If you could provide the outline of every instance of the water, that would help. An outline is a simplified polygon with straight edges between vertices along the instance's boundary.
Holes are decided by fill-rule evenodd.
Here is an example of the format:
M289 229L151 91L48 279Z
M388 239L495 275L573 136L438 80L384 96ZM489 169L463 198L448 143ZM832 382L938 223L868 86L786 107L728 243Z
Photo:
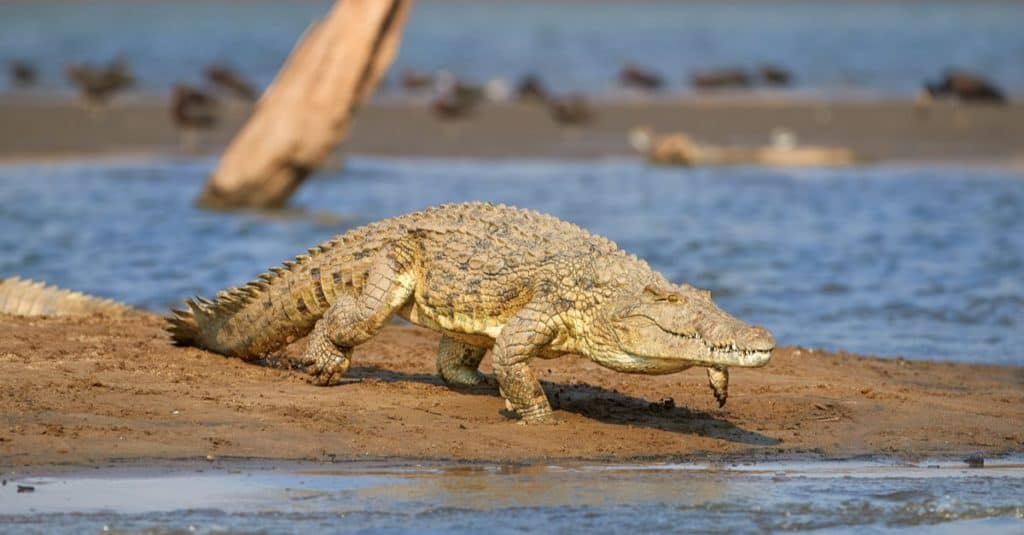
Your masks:
M781 343L891 356L1022 365L1024 359L1024 174L1018 171L962 167L879 167L836 170L777 171L759 168L706 169L652 168L639 161L619 160L576 162L383 159L351 157L344 172L329 172L302 187L294 203L310 211L340 214L344 220L331 224L308 217L284 218L206 213L191 204L213 162L205 159L13 165L0 166L0 276L20 275L110 297L160 312L194 294L210 296L223 287L237 285L352 226L441 203L466 200L491 200L551 213L614 239L624 249L638 254L671 279L711 289L718 304L739 317L767 326Z
M884 462L792 463L722 466L690 465L605 465L525 466L444 464L402 465L349 464L345 465L291 464L271 467L226 465L200 468L140 469L126 468L13 481L0 490L0 533L34 531L50 533L98 533L102 531L213 532L227 531L377 533L504 533L542 530L553 533L658 533L684 531L706 533L827 530L854 533L898 531L1016 533L1024 531L1024 467L1011 461L991 462L983 469L966 469L963 464L944 463L909 465ZM17 494L17 484L35 486L35 492Z
M781 63L793 70L801 88L828 93L853 88L870 93L909 95L917 91L924 80L951 66L980 70L1013 91L1024 91L1024 32L1020 32L1024 3L1013 1L975 1L823 2L816 0L757 2L603 2L439 1L418 0L409 22L396 68L447 69L478 80L537 72L558 89L608 90L623 61L635 60L663 72L676 90L686 87L687 74L696 69L732 65L753 67L763 62ZM23 58L38 62L51 88L63 87L62 66L73 61L103 61L122 53L136 66L144 88L162 91L178 80L197 81L202 66L213 61L230 61L262 85L268 83L304 28L327 11L330 2L241 2L221 0L198 2L107 0L85 2L20 0L0 3L0 60Z

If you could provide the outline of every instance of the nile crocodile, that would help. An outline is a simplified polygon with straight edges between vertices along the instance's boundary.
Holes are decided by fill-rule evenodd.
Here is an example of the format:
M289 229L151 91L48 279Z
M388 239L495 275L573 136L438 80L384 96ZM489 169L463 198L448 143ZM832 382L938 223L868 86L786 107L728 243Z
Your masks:
M349 231L314 248L244 286L223 291L212 301L200 298L186 301L187 309L174 311L167 326L175 342L249 360L263 357L295 339L311 333L303 360L316 385L337 385L349 366L353 348L373 337L394 315L442 333L437 358L438 373L450 385L476 385L482 378L477 369L487 349L491 349L496 378L505 401L527 424L550 421L551 407L529 363L533 357L552 358L567 354L581 354L608 368L627 373L666 374L697 366L707 367L711 387L720 405L727 399L728 367L756 367L768 364L775 341L766 329L748 325L717 308L708 291L669 282L642 260L623 252L613 242L549 215L498 205L470 203L446 205L389 219Z
M0 313L21 316L73 316L99 314L110 316L123 316L141 313L137 310L124 304L107 299L67 290L14 276L0 280Z

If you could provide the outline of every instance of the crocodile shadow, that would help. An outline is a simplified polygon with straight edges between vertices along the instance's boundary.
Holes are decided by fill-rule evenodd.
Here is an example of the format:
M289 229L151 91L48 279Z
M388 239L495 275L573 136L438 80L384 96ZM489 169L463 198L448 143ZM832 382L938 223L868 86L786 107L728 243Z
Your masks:
M770 446L782 443L779 439L742 428L729 421L706 412L676 406L670 400L654 402L597 386L540 381L554 409L573 413L605 423L652 428L676 433L697 435L747 445ZM407 373L366 366L353 366L346 375L346 382L369 380L385 382L412 382L436 386L446 386L436 373ZM455 388L457 392L473 395L498 396L496 383L492 376L487 376L487 382L479 386ZM509 418L513 417L511 413L503 411Z

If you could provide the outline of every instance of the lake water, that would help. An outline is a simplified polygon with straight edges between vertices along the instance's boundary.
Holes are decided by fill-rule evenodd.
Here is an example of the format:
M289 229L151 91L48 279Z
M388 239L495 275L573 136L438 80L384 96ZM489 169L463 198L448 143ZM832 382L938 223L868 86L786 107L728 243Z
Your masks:
M474 200L501 202L551 213L614 239L620 246L643 257L671 279L711 289L718 304L738 317L767 326L781 343L890 356L1023 365L1024 354L1024 172L974 167L889 167L788 171L758 168L696 169L651 167L638 160L553 161L351 158L345 171L328 171L301 188L294 204L309 211L336 214L342 218L227 215L197 211L191 203L214 161L181 159L0 166L0 277L18 274L161 311L194 294L212 296L219 289L241 283L352 226L446 202Z
M1024 529L1024 468L1019 459L988 460L984 469L971 469L954 462L897 463L893 462L774 463L746 465L604 465L514 466L503 465L356 463L329 465L290 463L217 462L202 466L159 468L118 468L13 480L0 489L0 533L98 533L105 532L194 533L281 532L392 533L664 533L673 532L722 533L827 531L842 533L1021 533ZM17 485L31 485L35 492L17 493Z
M687 74L696 69L724 66L754 67L765 61L785 65L794 72L799 88L830 94L851 89L869 94L911 95L924 81L950 66L977 69L1013 91L1024 91L1024 32L1020 31L1024 3L1017 1L955 1L841 2L810 0L719 2L701 1L588 2L584 1L416 1L396 68L448 69L473 79L513 78L536 71L556 88L603 92L614 87L614 78L623 61L636 61L660 71L677 91L686 88ZM137 69L143 88L165 90L177 80L198 81L202 66L214 61L230 61L262 85L268 83L304 28L327 11L330 1L283 2L98 0L86 2L19 0L0 2L0 61L21 57L38 63L50 88L66 87L61 72L72 61L103 61L122 53Z

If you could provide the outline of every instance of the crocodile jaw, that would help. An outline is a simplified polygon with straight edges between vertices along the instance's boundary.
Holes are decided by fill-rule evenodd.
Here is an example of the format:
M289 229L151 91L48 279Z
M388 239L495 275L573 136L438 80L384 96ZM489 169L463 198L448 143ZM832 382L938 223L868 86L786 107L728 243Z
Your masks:
M749 329L756 329L757 340L747 344L735 341L712 343L696 332L678 333L667 330L657 322L646 316L633 316L618 319L611 330L613 338L607 351L595 351L595 360L609 368L630 373L670 373L694 366L713 367L760 367L769 363L774 346L774 340L764 331L759 328L752 328L735 320L737 338L743 339L742 334Z
M691 348L684 350L678 346L674 349L678 352L671 356L650 355L636 354L622 349L592 356L593 360L606 367L620 372L658 375L678 372L695 366L723 368L734 367L761 367L767 365L771 358L772 350L744 350L728 348L710 348L698 339L688 338Z
M727 348L711 349L711 361L707 364L728 367L761 367L767 365L771 358L772 350L746 350Z

